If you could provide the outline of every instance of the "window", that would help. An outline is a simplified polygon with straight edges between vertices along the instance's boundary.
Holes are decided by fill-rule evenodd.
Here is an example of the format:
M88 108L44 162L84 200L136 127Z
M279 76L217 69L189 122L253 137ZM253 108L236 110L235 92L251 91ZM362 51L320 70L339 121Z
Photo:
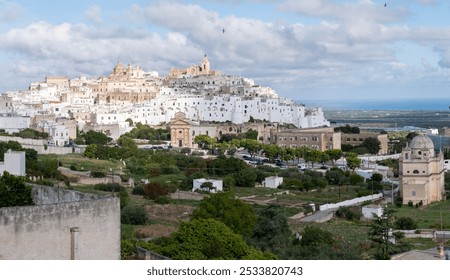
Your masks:
M405 159L409 160L407 159L409 159L409 154L407 153L405 153Z
M418 170L414 170L413 173L414 174L419 174L419 171Z
M416 196L416 191L412 191L412 196Z

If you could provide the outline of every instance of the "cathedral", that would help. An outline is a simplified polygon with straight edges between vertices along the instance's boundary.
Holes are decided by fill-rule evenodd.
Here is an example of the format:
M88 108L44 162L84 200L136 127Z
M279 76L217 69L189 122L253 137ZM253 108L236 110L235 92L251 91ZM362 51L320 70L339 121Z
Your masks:
M170 78L191 77L200 76L204 75L219 76L220 72L219 71L211 70L209 61L206 55L205 55L200 65L193 65L187 68L183 69L173 69L175 68L170 69L168 77Z
M405 205L410 201L415 204L422 202L425 205L444 199L445 194L444 183L444 161L442 152L436 155L432 140L427 136L423 134L413 138L408 146L403 150L399 161L400 181L400 194Z

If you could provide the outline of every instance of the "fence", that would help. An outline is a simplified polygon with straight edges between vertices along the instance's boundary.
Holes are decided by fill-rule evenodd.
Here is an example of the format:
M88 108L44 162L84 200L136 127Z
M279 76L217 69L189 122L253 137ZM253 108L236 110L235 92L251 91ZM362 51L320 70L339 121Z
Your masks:
M171 260L171 259L156 253L148 250L141 247L137 247L136 250L136 257L141 260Z

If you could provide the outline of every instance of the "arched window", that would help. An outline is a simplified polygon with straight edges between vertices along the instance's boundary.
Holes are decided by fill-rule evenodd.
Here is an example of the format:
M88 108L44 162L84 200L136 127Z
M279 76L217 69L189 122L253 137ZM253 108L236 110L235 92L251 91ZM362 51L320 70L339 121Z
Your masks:
M418 170L414 170L413 173L415 174L419 174L419 171Z

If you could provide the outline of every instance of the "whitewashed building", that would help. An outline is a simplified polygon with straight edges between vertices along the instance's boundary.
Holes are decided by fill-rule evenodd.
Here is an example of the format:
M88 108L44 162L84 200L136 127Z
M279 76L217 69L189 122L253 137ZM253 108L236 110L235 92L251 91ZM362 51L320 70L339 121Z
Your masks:
M16 151L8 150L4 155L4 162L0 162L0 173L2 176L5 171L13 175L20 176L25 176L26 174L26 163L25 152L23 151Z
M283 183L283 177L273 176L269 176L271 177L266 177L264 181L263 182L262 186L268 188L276 188Z

